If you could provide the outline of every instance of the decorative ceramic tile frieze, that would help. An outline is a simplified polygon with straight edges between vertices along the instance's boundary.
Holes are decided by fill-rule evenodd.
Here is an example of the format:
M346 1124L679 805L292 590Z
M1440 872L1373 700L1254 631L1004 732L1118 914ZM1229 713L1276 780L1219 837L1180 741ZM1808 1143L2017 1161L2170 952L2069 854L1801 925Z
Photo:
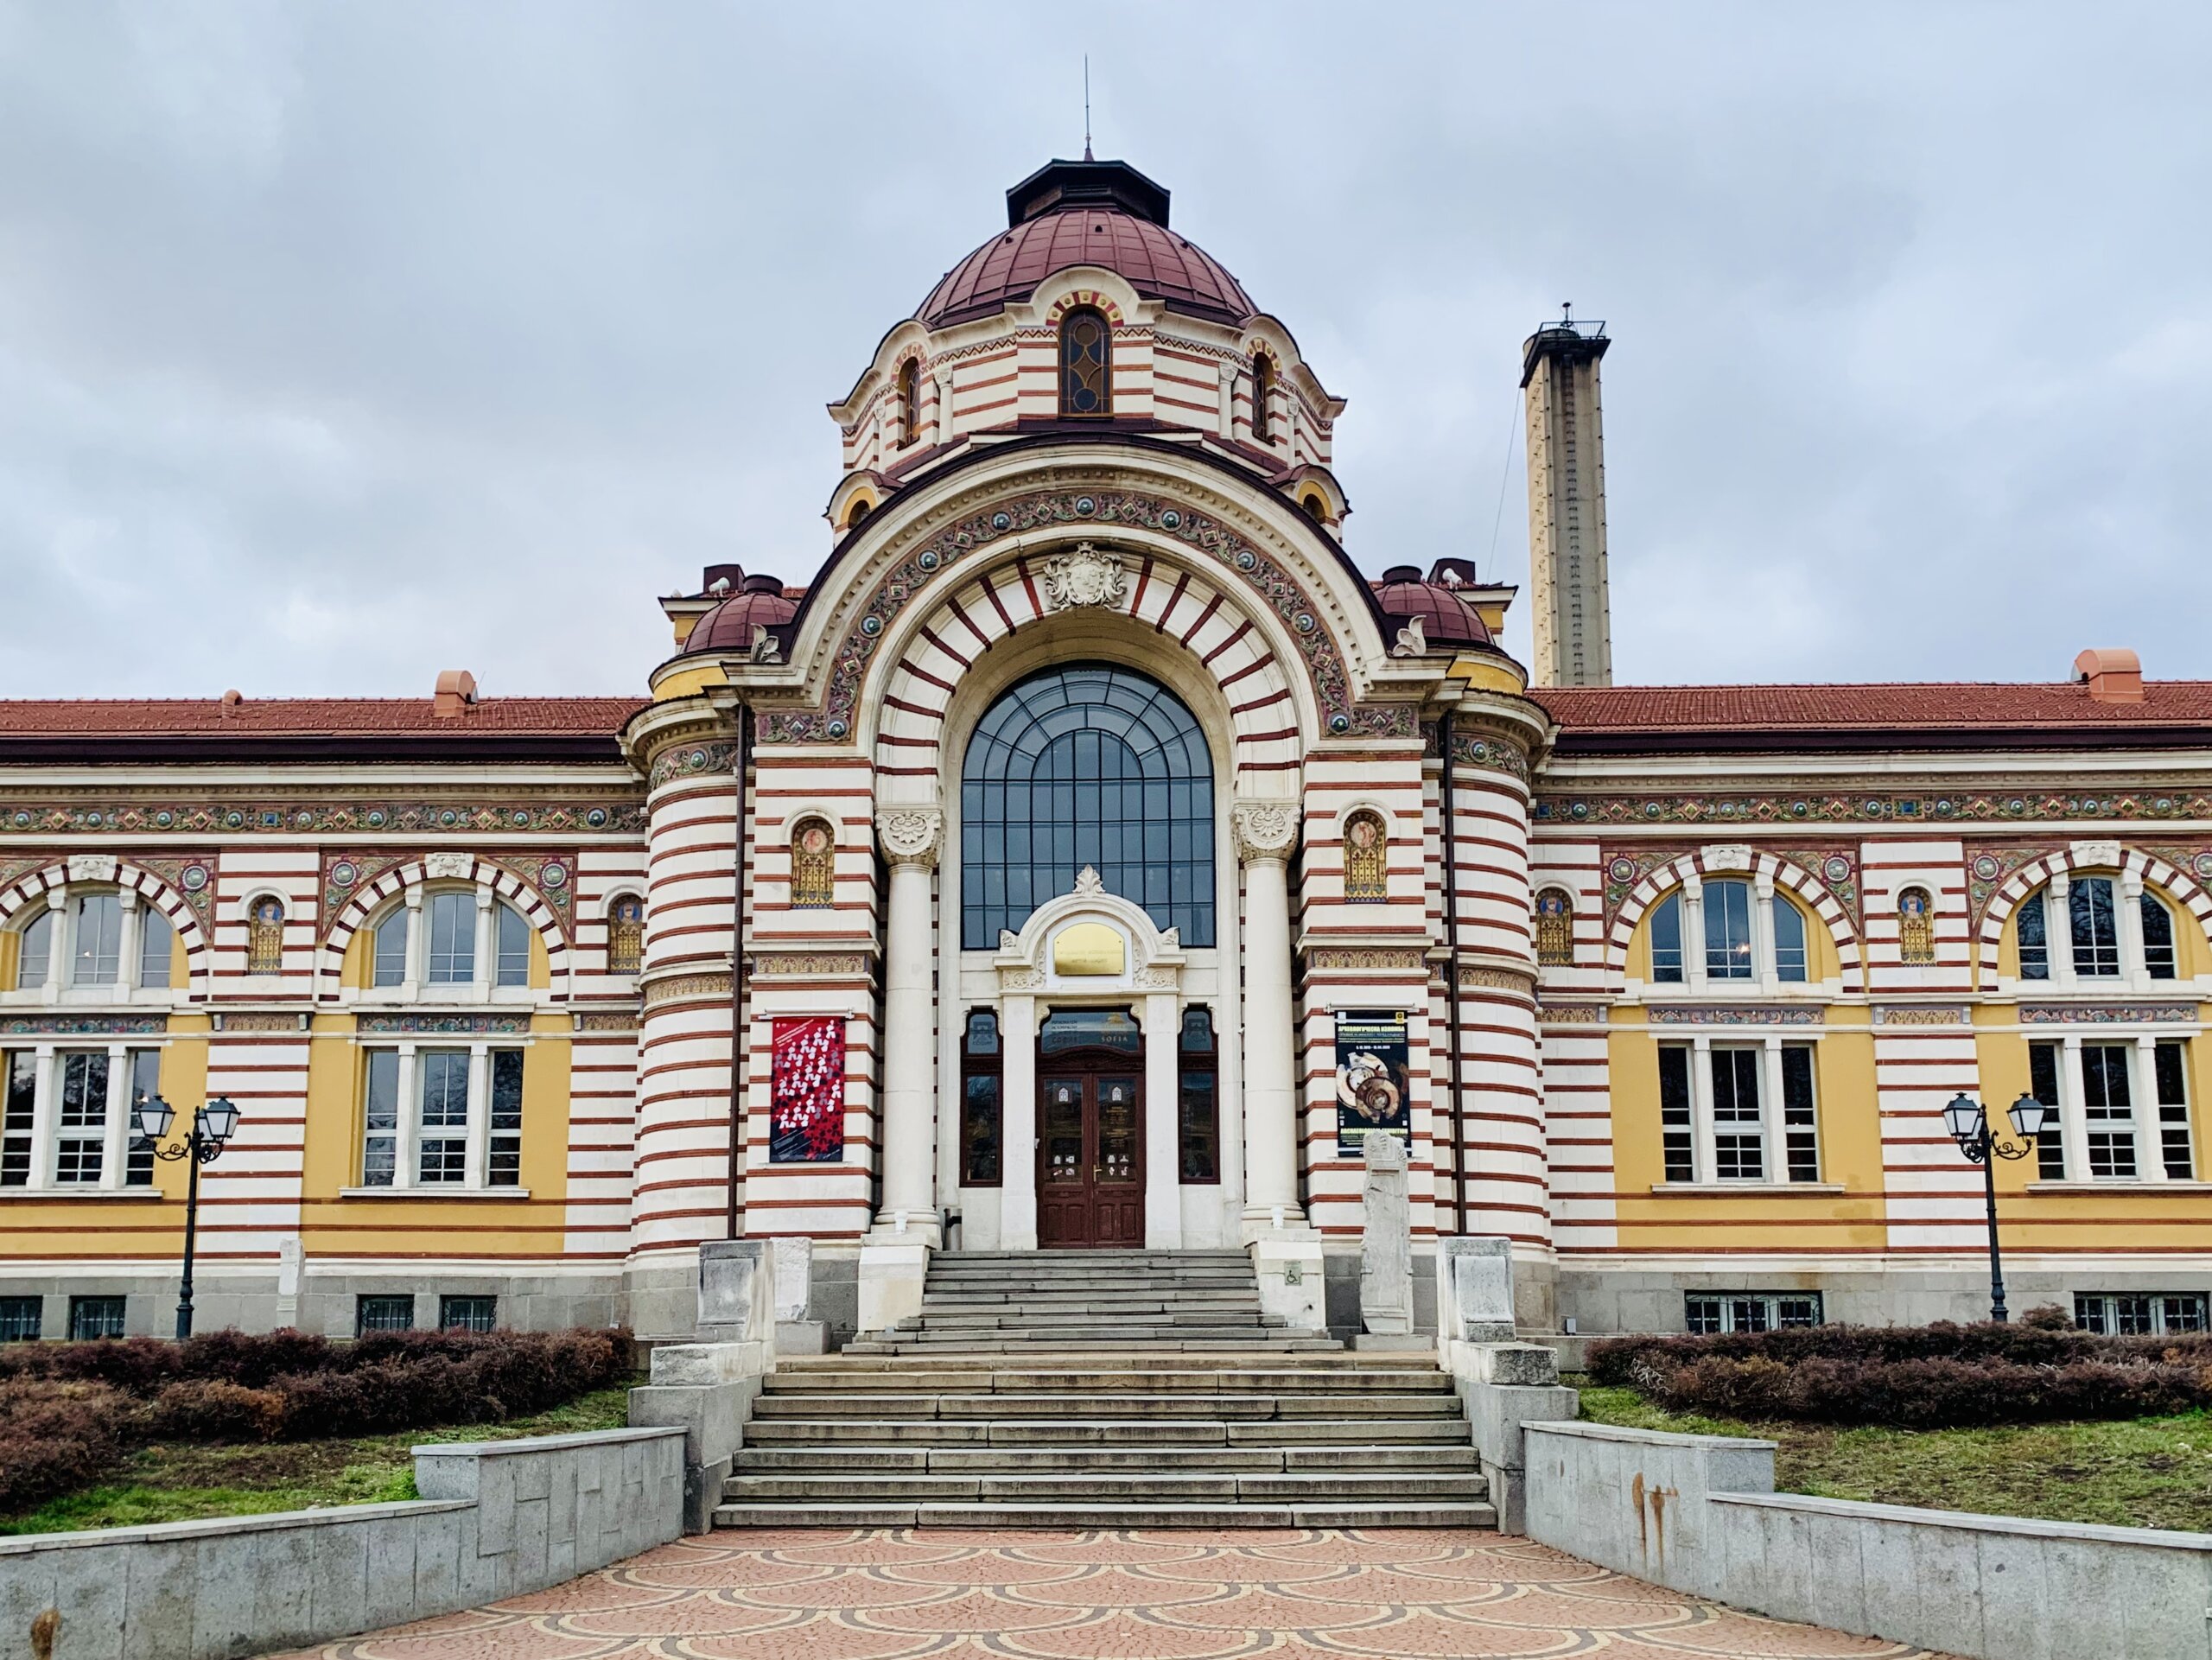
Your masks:
M1872 1024L1879 1027L1955 1027L1971 1025L1971 1008L1963 1005L1921 1005L1895 1006L1878 1005L1872 1010Z
M474 1036L524 1034L531 1030L531 1016L520 1013L397 1012L363 1014L357 1018L356 1031L358 1035L442 1035Z
M94 1038L159 1035L167 1032L168 1016L161 1014L24 1014L0 1015L0 1035L75 1037Z
M2197 1005L2183 1002L2146 1002L2143 1003L2058 1003L2019 1005L2018 1016L2023 1025L2101 1025L2158 1023L2195 1023L2198 1018Z
M1748 1005L1657 1005L1647 1008L1647 1020L1653 1026L1816 1027L1824 1025L1825 1011L1821 1007L1793 1005L1769 1006Z

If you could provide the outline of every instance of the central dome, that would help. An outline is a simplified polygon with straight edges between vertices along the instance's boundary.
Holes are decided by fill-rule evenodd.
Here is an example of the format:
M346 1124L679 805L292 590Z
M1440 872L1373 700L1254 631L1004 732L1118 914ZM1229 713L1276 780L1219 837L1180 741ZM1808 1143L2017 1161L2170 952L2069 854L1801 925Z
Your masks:
M1116 271L1143 296L1179 311L1234 325L1257 310L1234 277L1208 254L1168 228L1168 192L1126 162L1054 161L1007 192L1009 230L967 256L940 280L915 315L931 329L995 314L1009 303L1026 300L1046 277L1071 267L1090 264Z

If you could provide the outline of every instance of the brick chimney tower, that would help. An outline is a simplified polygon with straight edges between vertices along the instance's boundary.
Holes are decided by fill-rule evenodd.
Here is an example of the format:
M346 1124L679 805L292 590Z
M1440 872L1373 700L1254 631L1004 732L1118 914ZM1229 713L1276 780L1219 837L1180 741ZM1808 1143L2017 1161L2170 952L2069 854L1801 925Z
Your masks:
M1609 344L1603 322L1572 320L1571 314L1541 326L1524 344L1523 387L1528 424L1527 450L1535 636L1533 684L1541 688L1611 685L1611 652L1599 363Z

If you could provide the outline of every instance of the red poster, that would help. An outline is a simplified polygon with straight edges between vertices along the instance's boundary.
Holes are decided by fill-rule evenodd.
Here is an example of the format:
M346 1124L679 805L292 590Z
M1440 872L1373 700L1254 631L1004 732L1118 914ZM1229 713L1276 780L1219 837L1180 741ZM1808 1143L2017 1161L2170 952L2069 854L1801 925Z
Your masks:
M845 1069L845 1021L837 1016L772 1021L770 1162L837 1162L842 1158Z

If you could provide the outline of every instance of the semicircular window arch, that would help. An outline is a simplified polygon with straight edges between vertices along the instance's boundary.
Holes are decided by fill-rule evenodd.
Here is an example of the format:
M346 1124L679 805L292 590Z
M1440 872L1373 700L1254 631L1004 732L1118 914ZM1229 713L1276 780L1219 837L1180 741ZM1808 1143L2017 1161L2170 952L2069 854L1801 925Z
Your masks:
M1095 867L1106 889L1142 906L1157 928L1179 928L1185 946L1211 947L1215 937L1213 761L1204 735L1188 708L1162 684L1136 671L1105 665L1077 665L1044 670L1016 683L990 705L966 746L962 781L962 928L963 949L989 949L1003 929L1019 930L1037 906L1070 891L1084 867Z

